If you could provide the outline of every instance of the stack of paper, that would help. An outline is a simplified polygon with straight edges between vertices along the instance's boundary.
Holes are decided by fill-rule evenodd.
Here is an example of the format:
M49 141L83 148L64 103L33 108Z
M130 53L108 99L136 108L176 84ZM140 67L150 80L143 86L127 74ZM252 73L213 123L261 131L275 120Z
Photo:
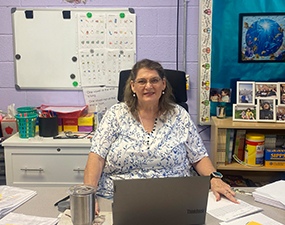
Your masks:
M59 220L58 218L40 217L27 215L15 213L9 213L9 214L0 220L0 225L6 225L11 224L9 225L15 224L15 225L20 223L22 225L55 225L57 224Z
M4 217L6 215L30 199L37 194L35 193L37 192L30 190L28 190L17 187L4 186L0 186L0 218Z
M285 180L281 180L255 189L255 192L252 193L255 200L255 201L270 205L276 207L283 209L285 209L285 197L284 193L285 187Z

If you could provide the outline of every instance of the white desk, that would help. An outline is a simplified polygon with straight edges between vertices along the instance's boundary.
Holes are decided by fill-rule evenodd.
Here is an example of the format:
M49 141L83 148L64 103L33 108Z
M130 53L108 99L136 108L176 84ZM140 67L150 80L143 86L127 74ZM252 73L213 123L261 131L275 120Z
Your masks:
M17 209L13 212L22 213L27 215L31 215L49 217L57 217L60 213L54 205L54 203L68 195L66 192L68 188L66 187L27 187L27 189L33 190L37 191L37 195L33 198ZM238 198L247 202L252 205L260 207L264 209L263 214L283 224L285 220L285 212L284 210L255 202L252 196L249 196L238 194L237 195ZM102 211L111 211L111 206L112 200L100 199L99 200L100 207ZM208 214L207 213L206 220L206 225L217 225L220 221ZM245 190L252 191L255 189L253 188L245 188Z

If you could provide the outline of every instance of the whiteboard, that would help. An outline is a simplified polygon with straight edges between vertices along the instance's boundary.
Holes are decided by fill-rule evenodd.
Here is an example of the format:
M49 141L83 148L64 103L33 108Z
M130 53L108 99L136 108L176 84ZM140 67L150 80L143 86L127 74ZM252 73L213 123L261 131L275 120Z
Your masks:
M52 8L14 8L11 10L12 16L13 30L15 73L15 87L17 90L24 89L42 89L73 90L82 89L83 86L117 86L118 79L120 70L129 69L135 63L136 47L136 22L133 8L113 9L88 9L70 9L66 8L62 9ZM92 35L86 23L96 25L94 21L98 21L99 19L101 36ZM93 53L93 57L90 63L85 60L87 55L91 57ZM105 56L99 60L95 58L96 53ZM127 32L132 35L126 36L122 35ZM129 18L132 24L126 22ZM114 32L117 32L117 36L114 36ZM88 37L90 41L86 45ZM119 28L126 32L122 33ZM86 33L82 35L82 30ZM95 44L100 41L100 45ZM133 43L127 45L123 43ZM84 25L79 22L85 22ZM113 43L122 43L116 45ZM113 65L111 69L109 65ZM128 42L123 42L127 39Z

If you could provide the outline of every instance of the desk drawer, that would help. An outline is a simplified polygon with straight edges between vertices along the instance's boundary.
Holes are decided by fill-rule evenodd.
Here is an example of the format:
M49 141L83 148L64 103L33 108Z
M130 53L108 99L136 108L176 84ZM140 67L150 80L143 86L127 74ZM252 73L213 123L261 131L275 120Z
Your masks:
M78 183L83 183L84 169L88 158L88 154L63 154L51 153L47 154L19 153L12 153L12 160L13 164L12 168L13 184L16 185L27 185L29 184L43 186L48 185L52 185L69 186Z

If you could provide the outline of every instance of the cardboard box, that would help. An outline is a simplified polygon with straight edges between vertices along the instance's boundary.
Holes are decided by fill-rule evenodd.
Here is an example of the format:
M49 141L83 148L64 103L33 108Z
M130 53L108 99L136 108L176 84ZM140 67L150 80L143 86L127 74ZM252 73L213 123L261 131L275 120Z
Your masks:
M94 120L94 114L90 113L88 114L87 114L78 118L78 126L93 126Z
M13 135L18 132L18 129L17 122L16 118L10 118L4 117L1 122L1 126L3 137L9 137Z
M265 167L278 168L285 168L285 149L265 149Z
M63 126L78 126L78 118L64 118L62 120L63 122Z
M78 131L81 132L92 132L93 130L93 126L78 126Z
M78 126L67 125L63 125L63 131L67 131L78 132Z

